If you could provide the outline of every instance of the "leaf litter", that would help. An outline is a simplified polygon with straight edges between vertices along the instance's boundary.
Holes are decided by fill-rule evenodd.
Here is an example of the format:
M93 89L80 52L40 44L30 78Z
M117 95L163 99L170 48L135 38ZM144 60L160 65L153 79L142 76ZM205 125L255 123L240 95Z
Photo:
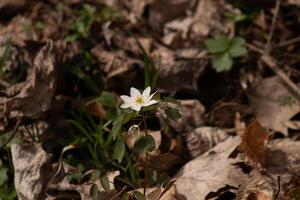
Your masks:
M221 34L228 41L240 36L260 48L265 42L263 37L270 28L263 24L273 20L275 11L269 12L273 4L266 1L258 13L244 14L245 8L226 1L197 0L193 1L116 1L108 0L86 4L81 1L60 2L53 0L47 2L2 1L0 5L0 21L1 54L6 50L2 44L9 44L11 48L4 64L4 77L1 62L1 131L9 132L17 119L21 122L16 135L23 139L23 144L13 144L10 148L14 169L9 172L9 181L14 183L19 199L56 199L65 195L70 199L89 199L93 196L99 199L119 199L119 192L130 194L142 194L141 184L137 187L128 184L123 172L107 169L107 173L91 177L96 174L95 166L105 168L109 159L100 164L84 155L85 148L104 148L105 144L80 148L85 139L63 121L88 102L88 113L92 115L86 128L78 125L82 130L90 130L92 125L99 135L110 129L117 115L114 109L120 104L119 99L111 103L91 100L103 90L112 92L115 97L127 91L133 85L142 85L145 56L141 50L140 44L153 60L160 77L156 88L162 97L172 95L179 103L172 106L181 111L172 115L181 120L167 120L168 110L159 110L151 120L149 133L156 143L156 148L149 155L149 167L165 173L174 179L168 184L153 185L146 193L147 199L285 199L292 199L293 195L299 196L299 142L297 138L299 131L299 103L282 80L264 69L252 48L234 55L246 55L230 61L234 68L225 67L228 72L219 74L211 68L214 58L204 43ZM282 42L270 54L288 65L283 67L289 78L295 83L299 82L299 71L295 66L300 61L296 58L297 38L291 42L287 39L298 35L297 30L290 30L289 24L297 23L298 1L285 1L278 17L272 40ZM142 126L127 138L126 145L118 140L122 150L133 148L136 135L145 134ZM83 171L69 164L74 156L78 156L84 167ZM109 121L102 130L92 122L92 118ZM47 129L32 131L39 120L47 122ZM63 149L71 143L67 139L77 137L76 145L65 153ZM121 164L124 153L121 157L118 153L112 159ZM54 149L50 147L48 138L54 138ZM81 174L81 178L74 181L68 177ZM2 156L1 161L8 161L7 156ZM138 164L139 174L144 166ZM275 133L280 133L285 137L279 138ZM127 130L134 124L126 124ZM126 131L117 129L123 135ZM57 99L63 99L59 105ZM250 23L245 28L243 23ZM20 65L23 70L19 75ZM38 132L31 139L31 134ZM252 3L245 2L246 7ZM290 11L287 17L286 10Z

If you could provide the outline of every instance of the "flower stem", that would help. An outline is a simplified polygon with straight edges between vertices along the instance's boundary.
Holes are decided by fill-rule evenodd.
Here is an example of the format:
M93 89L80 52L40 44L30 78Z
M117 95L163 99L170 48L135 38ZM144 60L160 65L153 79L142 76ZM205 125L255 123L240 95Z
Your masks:
M148 165L147 161L148 159L148 154L146 151L146 154L144 164L144 169L145 177L144 188L143 193L145 197L146 195L146 191L148 183L148 177L147 173ZM146 118L147 118L146 114L143 113L143 119L144 127L145 135L148 135L148 132Z

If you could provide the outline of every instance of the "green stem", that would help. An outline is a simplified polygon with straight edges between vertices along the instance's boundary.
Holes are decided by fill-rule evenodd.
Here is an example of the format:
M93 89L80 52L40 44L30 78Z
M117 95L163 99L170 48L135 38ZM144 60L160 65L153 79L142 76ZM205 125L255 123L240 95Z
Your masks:
M148 183L148 179L147 170L148 166L147 159L148 159L147 155L148 155L146 151L145 163L144 161L145 179L144 185L144 189L143 193L145 197L146 193L146 191ZM146 116L143 112L143 121L144 125L145 135L148 135L147 124L146 120Z

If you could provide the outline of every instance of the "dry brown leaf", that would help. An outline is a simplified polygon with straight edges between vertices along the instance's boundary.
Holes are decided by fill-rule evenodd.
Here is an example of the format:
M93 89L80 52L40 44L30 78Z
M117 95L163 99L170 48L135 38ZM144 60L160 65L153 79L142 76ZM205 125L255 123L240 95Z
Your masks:
M176 166L178 166L181 162L182 164L182 158L177 155L170 153L164 153L158 155L149 157L149 160L151 167L159 171L163 171L168 172L174 171L175 168L176 170Z
M169 92L175 92L182 89L186 89L197 90L197 82L198 78L203 71L206 65L206 61L195 60L177 59L176 53L170 49L160 46L152 53L153 59L159 61L159 64L160 80L158 84L158 89Z
M249 125L245 131L242 142L239 147L239 151L244 152L251 165L255 167L266 167L266 162L267 150L266 143L269 135L267 131L262 127L258 121L255 121Z
M14 167L14 179L15 187L17 191L19 200L29 200L27 199L34 200L43 199L45 194L45 188L47 184L51 177L54 173L51 169L50 160L50 156L42 149L42 145L34 143L32 144L22 144L24 145L13 144L11 145L12 159Z
M270 196L264 193L260 192L252 192L247 198L247 200L272 200L274 199Z
M226 132L221 129L214 127L200 127L193 130L193 131L186 134L186 141L189 152L193 158L194 158L204 153L212 148L219 143L220 143L226 140L229 136Z
M269 78L266 78L262 80L256 85L248 91L248 96L250 101L250 105L256 117L261 123L265 127L272 130L283 133L286 136L288 136L288 128L292 128L297 129L297 126L294 126L291 120L291 118L299 112L300 112L300 103L296 101L286 88L280 79L277 76Z
M222 13L225 13L227 8L227 12L231 9L233 9L223 0L220 1L204 0L199 1L199 2L194 15L194 21L191 27L191 33L193 38L197 38L203 39L205 38L213 31L220 34L221 33L228 33L229 31L230 26L231 28L233 22L228 20L225 22Z
M175 177L176 181L176 187L178 195L176 199L205 199L212 192L217 192L218 190L223 188L229 191L238 192L233 188L237 188L241 185L245 183L248 178L248 175L242 172L242 170L234 165L237 161L238 162L242 161L238 158L232 159L228 157L233 151L240 143L240 137L229 137L228 139L221 143L216 146L208 152L187 163L177 174Z
M53 44L51 40L42 48L36 57L34 61L34 67L31 73L27 78L25 82L14 85L7 89L8 97L0 98L0 103L4 105L6 109L5 113L12 118L19 117L39 118L44 112L49 110L51 106L52 100L56 90L56 82L54 60L52 54Z
M149 6L149 16L148 21L151 27L157 30L161 30L163 26L165 23L174 19L181 16L184 16L186 11L189 7L189 5L193 2L189 0L179 0L181 1L175 0L156 0L151 4ZM165 11L168 10L168 12Z

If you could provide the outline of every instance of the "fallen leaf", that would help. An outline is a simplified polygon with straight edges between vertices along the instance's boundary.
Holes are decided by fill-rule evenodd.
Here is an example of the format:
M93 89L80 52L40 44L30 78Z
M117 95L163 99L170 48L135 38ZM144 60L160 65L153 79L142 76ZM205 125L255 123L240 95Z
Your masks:
M182 117L179 120L170 122L170 126L175 130L179 132L188 132L204 124L204 118L205 108L201 103L199 100L195 100L194 99L190 100L179 100L180 106L179 105L180 113L182 113Z
M266 163L267 149L266 143L269 135L267 131L262 127L258 121L254 121L254 122L250 124L247 128L244 133L242 142L239 147L239 151L244 152L251 165L255 167L266 167Z
M228 5L224 0L218 1L205 0L201 0L200 2L199 0L194 16L194 21L191 27L191 37L196 38L204 39L213 31L220 33L218 34L224 33L228 33L230 28L231 27L233 22L229 20L225 21L223 16L221 14L229 11L233 8Z
M4 97L0 98L0 104L4 104L6 108L5 112L10 118L21 117L38 118L45 112L49 110L51 106L52 100L56 90L56 82L54 60L52 54L53 44L51 40L42 48L36 57L34 61L34 65L33 69L31 73L27 78L25 82L14 85L7 89L6 93L8 94L8 97Z
M12 160L14 168L14 179L15 187L17 191L19 200L27 200L29 199L34 200L43 199L45 196L45 189L47 184L51 177L54 173L54 171L51 171L50 157L42 148L42 144L31 143L33 144L21 144L23 145L13 144L11 146Z
M175 0L156 0L154 1L149 6L149 14L148 21L151 27L156 30L161 30L163 26L166 22L170 21L178 17L183 16L185 15L185 11L189 8L190 3L192 2L188 0L179 0L181 1ZM168 12L165 12L167 8Z
M194 158L204 153L212 148L216 145L226 140L229 136L225 131L216 127L199 127L190 132L186 133L186 141L187 145L190 155Z
M162 91L171 92L175 92L182 89L186 89L197 90L197 82L198 78L205 68L207 62L199 60L195 60L177 59L176 53L170 49L161 46L151 53L154 60L158 60L159 62L158 68L160 75L160 79L158 84L158 88Z
M261 123L265 127L272 130L283 133L286 136L288 136L288 128L292 128L297 129L297 126L294 126L291 120L291 118L299 112L300 112L300 103L295 100L286 88L282 82L279 77L275 76L276 77L266 78L262 80L256 85L247 92L250 103L250 105L256 117Z
M241 169L233 165L241 160L238 158L232 159L228 157L233 151L240 143L240 137L230 137L222 143L220 143L209 151L202 155L189 162L181 169L179 171L174 178L176 179L177 199L181 200L184 199L205 199L212 192L217 192L219 189L224 188L230 191L237 192L237 188L241 185L247 180L248 176L247 174L243 173Z
M247 200L272 200L274 199L270 196L264 193L260 192L252 192L252 194L251 192L247 198Z

